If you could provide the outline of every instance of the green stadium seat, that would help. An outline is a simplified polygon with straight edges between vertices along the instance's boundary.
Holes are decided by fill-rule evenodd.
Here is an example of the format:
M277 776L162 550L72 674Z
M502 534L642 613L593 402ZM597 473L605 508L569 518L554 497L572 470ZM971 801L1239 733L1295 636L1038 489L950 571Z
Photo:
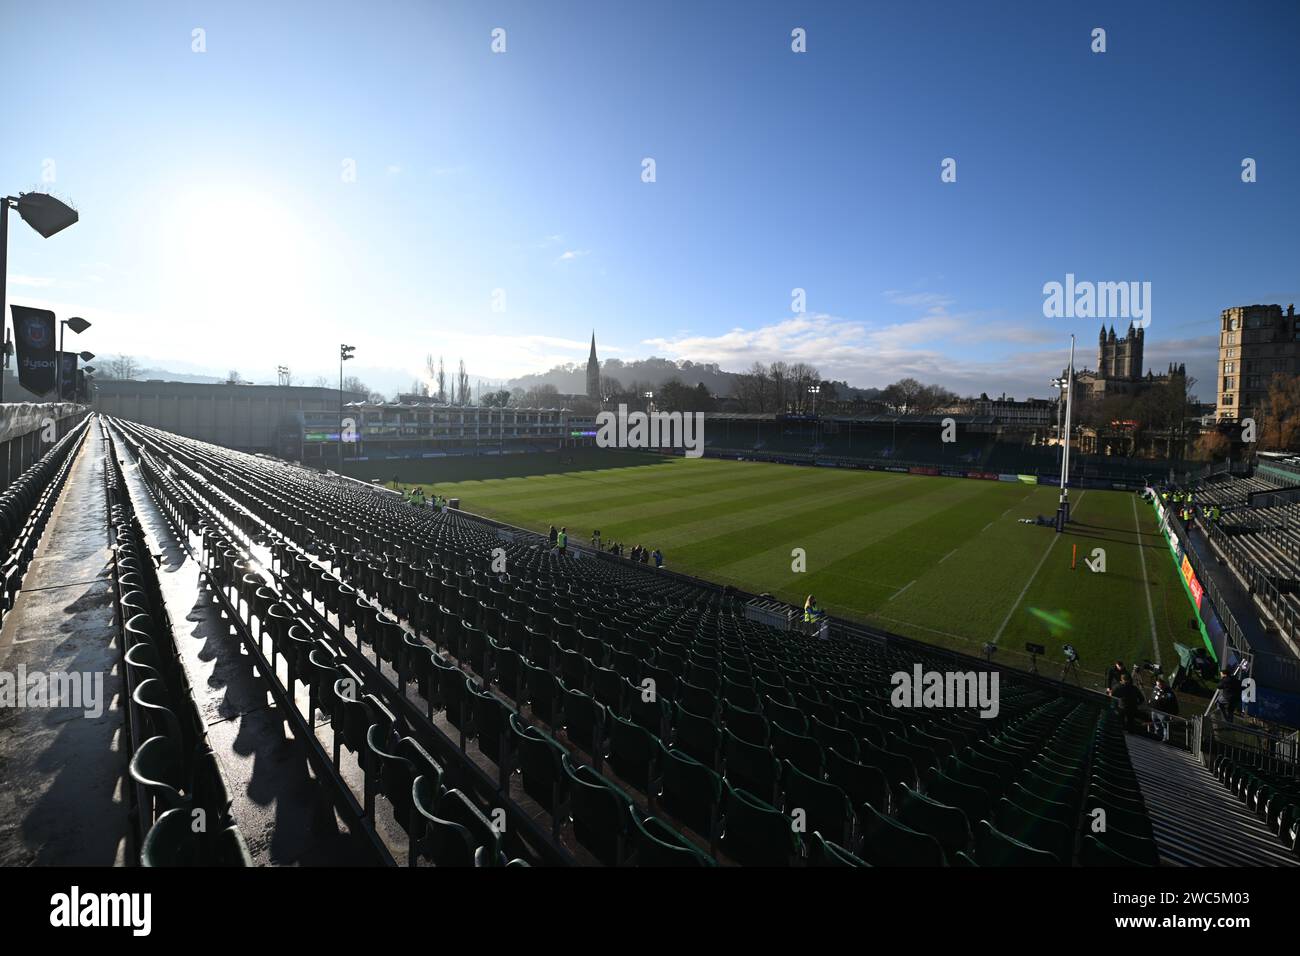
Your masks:
M716 866L715 861L683 838L664 822L654 817L641 818L633 806L630 810L632 844L629 865L640 867L699 867Z
M1081 866L1088 867L1140 867L1148 865L1128 858L1108 847L1091 834L1087 834L1082 839L1079 858Z
M957 853L971 849L973 842L973 837L967 817L961 809L946 805L916 791L907 788L896 813L898 821L914 830L931 835L940 843L948 860L952 861Z
M717 835L722 795L722 778L712 770L686 753L675 750L664 750L661 759L662 772L660 802L664 810L676 819L706 839L712 847Z
M724 801L725 813L720 846L727 856L744 866L789 866L800 851L801 842L788 816L745 790L736 790L727 783L724 787Z
M851 805L856 807L866 803L884 808L889 806L891 791L884 773L878 768L858 763L843 756L835 748L826 750L826 767L827 779L845 792L851 801Z
M981 820L975 826L976 848L975 859L980 867L1001 866L1038 866L1053 867L1062 865L1060 859L1051 853L1031 847L996 829L986 820Z
M993 810L994 802L989 793L980 787L963 783L939 772L932 777L927 785L926 794L936 801L960 809L969 821L991 818Z
M561 682L562 724L565 734L569 740L586 751L591 757L596 766L600 765L604 751L606 709L583 691L568 688Z
M820 832L814 832L809 842L809 851L808 862L810 866L833 867L870 867L869 863L835 843L827 841Z
M188 867L204 865L199 836L193 831L193 813L188 809L178 807L167 811L157 818L146 834L141 849L141 865L145 867Z
M750 743L725 730L723 734L723 759L725 779L732 788L744 790L765 800L775 798L780 772L779 763L767 747Z
M561 759L565 752L558 742L538 728L525 726L518 714L512 714L509 723L521 773L524 792L539 804L552 818L552 835L558 835L566 794L567 779L561 769Z
M933 836L916 831L894 819L881 814L868 804L863 804L859 809L859 818L862 828L862 842L861 857L873 866L888 867L940 867L945 865L944 849Z
M787 730L778 719L771 724L772 752L780 760L786 760L799 768L806 774L820 778L824 769L824 755L820 744L814 738Z
M802 810L803 833L819 832L839 843L849 843L852 839L854 816L849 799L843 790L834 784L805 773L786 758L782 763L783 810L798 822Z
M819 742L823 748L827 750L834 748L838 750L841 755L856 761L859 751L859 745L857 737L848 729L832 726L814 716L809 720L811 736Z
M631 819L632 800L589 766L573 766L567 755L562 760L562 766L569 781L571 818L576 839L605 866L616 866L623 862Z
M674 710L672 748L683 751L712 769L719 765L719 754L722 738L721 731L712 716L707 716L691 712L678 702Z
M189 802L188 796L183 793L185 785L181 755L175 741L164 736L155 736L144 741L133 754L129 764L129 773L133 780L145 789L155 803L169 809L187 806ZM141 808L150 820L154 814L146 808Z
M645 793L651 792L651 782L655 779L657 759L661 748L659 739L643 728L608 711L606 715L608 738L607 758L610 768L625 782Z
M761 712L736 706L730 701L724 701L722 711L723 723L727 730L752 744L765 745L769 742L770 728L768 721Z

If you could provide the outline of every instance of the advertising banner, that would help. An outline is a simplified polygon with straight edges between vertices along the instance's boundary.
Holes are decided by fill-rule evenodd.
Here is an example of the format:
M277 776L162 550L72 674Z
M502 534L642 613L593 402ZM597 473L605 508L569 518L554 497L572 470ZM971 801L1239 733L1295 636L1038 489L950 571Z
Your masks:
M24 388L41 397L55 390L56 384L56 352L55 343L56 321L53 311L11 305L16 347L19 382Z
M1196 578L1192 567L1186 555L1184 555L1182 559L1181 569L1183 577L1187 585L1189 593L1198 612L1201 606L1203 590Z

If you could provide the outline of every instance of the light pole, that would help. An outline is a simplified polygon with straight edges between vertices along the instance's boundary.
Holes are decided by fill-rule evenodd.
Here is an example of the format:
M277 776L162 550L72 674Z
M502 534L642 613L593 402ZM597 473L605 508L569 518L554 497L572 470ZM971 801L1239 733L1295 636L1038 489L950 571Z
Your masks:
M339 426L338 459L338 470L341 477L342 474L343 459L344 407L343 372L343 363L355 357L351 354L356 350L354 346L341 344L339 356L340 362L339 385Z
M1067 383L1067 379L1064 376L1050 380L1049 384L1058 389L1058 410L1056 432L1059 446L1061 440L1062 414L1065 400L1064 389Z
M820 384L812 384L807 387L807 391L812 397L812 413L814 417L814 446L820 446L820 421L817 417L817 401L820 390Z
M1066 392L1065 427L1061 480L1060 502L1056 529L1059 534L1065 530L1065 525L1070 519L1070 510L1068 478L1070 451L1074 365L1075 336L1072 334L1069 364L1065 376L1067 381Z
M80 334L91 327L91 323L80 317L72 317L65 320L60 320L59 353L56 365L58 380L57 393L59 402L63 400L63 341L65 328L70 327L75 334Z
M7 326L8 317L6 310L7 244L8 211L12 206L26 222L43 237L47 238L77 222L79 217L77 211L52 196L42 193L30 192L15 197L7 196L0 198L0 326ZM3 371L0 369L0 402L3 402ZM5 366L8 357L6 349ZM8 340L6 331L6 345Z

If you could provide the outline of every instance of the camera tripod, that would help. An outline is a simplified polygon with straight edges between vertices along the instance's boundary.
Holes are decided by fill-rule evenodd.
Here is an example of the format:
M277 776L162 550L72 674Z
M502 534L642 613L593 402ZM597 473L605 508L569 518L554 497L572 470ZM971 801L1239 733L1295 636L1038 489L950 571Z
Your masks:
M1078 657L1066 660L1061 673L1060 681L1065 684L1067 676L1073 675L1077 685L1081 686L1081 679L1078 666Z

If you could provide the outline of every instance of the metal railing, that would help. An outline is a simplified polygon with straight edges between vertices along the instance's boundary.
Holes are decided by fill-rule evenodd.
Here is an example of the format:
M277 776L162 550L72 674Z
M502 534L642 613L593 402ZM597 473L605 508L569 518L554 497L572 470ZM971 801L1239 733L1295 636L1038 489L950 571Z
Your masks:
M1225 756L1234 761L1255 766L1272 773L1300 779L1300 732L1280 734L1242 723L1228 723L1205 717L1201 722L1202 726L1198 750L1203 763L1212 769L1218 757Z

